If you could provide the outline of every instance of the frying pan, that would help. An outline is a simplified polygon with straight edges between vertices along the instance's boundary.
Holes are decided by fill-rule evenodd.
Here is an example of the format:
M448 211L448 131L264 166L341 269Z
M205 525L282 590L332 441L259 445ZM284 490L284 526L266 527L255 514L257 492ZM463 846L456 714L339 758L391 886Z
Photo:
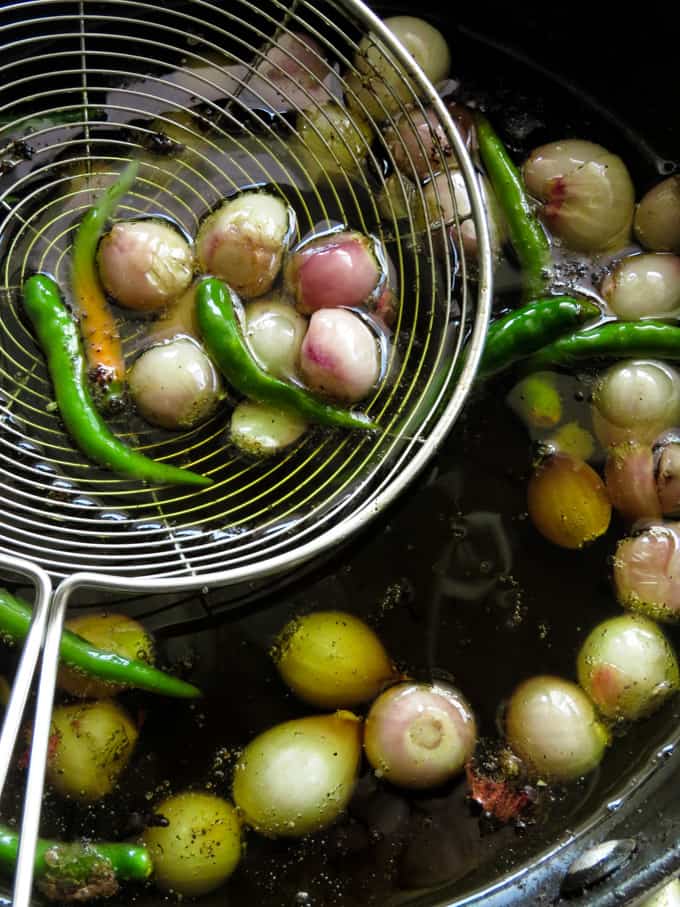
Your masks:
M401 903L430 907L449 905L586 904L601 907L632 903L680 868L680 802L678 797L677 706L671 704L654 718L639 725L613 748L580 810L524 838L511 839L504 852L460 881L415 894L405 892ZM680 156L680 133L676 116L676 80L673 73L675 35L663 22L643 18L611 20L589 10L588 15L543 9L540 18L525 12L500 13L488 3L452 10L450 22L439 5L425 3L419 8L442 27L455 48L457 35L467 55L484 54L500 70L519 70L528 95L548 102L571 95L580 109L578 124L587 135L625 153L639 192L668 172ZM409 601L428 591L424 560L433 558L428 523L433 518L432 501L439 477L455 472L456 457L448 446L431 474L414 491L382 517L382 524L397 541L389 547L373 532L364 535L332 561L316 566L300 580L290 577L270 596L253 589L208 594L197 600L168 599L149 621L173 645L175 632L193 630L196 641L243 616L244 621L263 620L284 600L290 607L316 604L339 585L338 604L360 596L373 597L381 585L398 584ZM597 580L597 564L590 564L567 594L557 590L548 613L560 632L555 634L564 648L564 670L568 673L575 650L569 616L559 615L571 605L569 597L579 593L592 599L591 625L613 611L605 576ZM587 880L593 884L578 893L562 894L570 868L576 859L602 842L622 842L614 854L599 860ZM422 546L395 574L394 564L408 548L407 535L423 532ZM540 575L543 549L527 548L530 568ZM510 676L517 659L510 652L493 670ZM129 607L144 614L148 603L134 600ZM471 496L478 505L491 493L480 490ZM497 111L513 104L500 92ZM488 417L502 419L502 413L492 411ZM391 7L390 12L412 12ZM484 663L476 671L489 670Z

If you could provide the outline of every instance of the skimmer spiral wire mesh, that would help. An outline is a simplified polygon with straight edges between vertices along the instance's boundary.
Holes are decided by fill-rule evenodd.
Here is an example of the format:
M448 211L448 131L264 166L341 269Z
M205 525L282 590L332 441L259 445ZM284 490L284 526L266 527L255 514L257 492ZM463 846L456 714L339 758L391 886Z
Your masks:
M454 129L432 89L387 50L377 19L354 2L236 3L227 5L198 0L168 4L127 0L26 0L0 9L0 275L0 484L3 499L0 550L32 560L57 579L82 570L129 578L198 578L236 570L262 574L274 560L283 567L304 544L314 551L338 541L365 508L396 494L436 446L462 404L475 364L474 342L467 369L455 376L466 326L477 325L473 340L480 342L489 307L488 244L472 166L452 136L480 240L480 261L471 263L436 209L453 187L437 180L424 189L414 175L412 151L402 143L402 170L397 170L380 121L393 124L436 102L444 130L434 141ZM131 156L142 159L140 175L116 217L167 216L193 237L201 219L223 199L247 187L265 187L283 197L297 212L297 239L313 231L342 224L379 238L389 255L397 302L386 379L362 406L383 428L374 435L312 431L282 457L258 462L242 458L227 442L228 411L222 410L202 426L178 434L152 429L135 415L120 416L111 425L122 439L153 457L210 475L216 484L204 491L142 486L89 464L62 430L42 355L21 312L21 282L35 270L50 272L67 289L71 245L78 222L101 190L112 182ZM395 87L378 91L380 74L356 65L359 42L368 33L398 79ZM144 345L149 322L128 318L121 321L128 363ZM344 102L351 122L369 122L344 135L326 128L326 104ZM470 283L471 269L481 280Z

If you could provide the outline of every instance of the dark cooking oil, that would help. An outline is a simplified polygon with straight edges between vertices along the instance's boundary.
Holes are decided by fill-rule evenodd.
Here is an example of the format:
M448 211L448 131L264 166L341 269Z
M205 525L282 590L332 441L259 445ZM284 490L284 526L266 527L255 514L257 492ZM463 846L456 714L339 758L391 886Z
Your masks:
M609 582L608 560L624 528L615 518L608 533L581 553L556 548L539 536L526 516L526 485L541 436L531 438L505 402L513 380L501 377L477 389L442 450L413 490L342 550L270 592L260 587L240 591L241 603L228 592L125 601L125 607L157 633L161 659L205 690L205 698L193 704L127 693L122 699L141 725L139 746L117 794L99 805L84 808L47 794L42 833L71 837L113 838L138 833L161 798L193 785L229 797L231 767L240 748L270 725L310 712L284 688L268 653L276 634L292 615L323 608L351 611L365 618L377 631L397 664L416 678L445 678L460 688L474 708L482 737L496 737L503 702L518 682L532 674L551 673L574 679L576 651L596 623L619 612ZM615 796L631 773L638 770L666 734L674 703L615 742L600 768L581 783L541 794L535 812L523 828L492 826L471 807L464 777L438 790L412 794L390 787L365 770L347 814L331 829L301 841L272 841L250 833L242 863L226 887L198 901L206 907L355 907L405 904L424 891L441 888L448 901L487 884L529 860ZM649 181L654 178L624 134L546 76L542 81L499 49L456 33L449 36L456 49L454 72L459 100L484 107L518 157L545 141L573 135L600 142L635 163L634 173ZM590 375L565 376L561 389L569 417L588 425ZM496 302L498 312L518 301L511 269ZM17 768L4 810L17 815L22 770ZM158 905L165 897L152 888L129 892L138 905ZM587 263L577 279L593 284ZM503 88L495 73L504 71Z

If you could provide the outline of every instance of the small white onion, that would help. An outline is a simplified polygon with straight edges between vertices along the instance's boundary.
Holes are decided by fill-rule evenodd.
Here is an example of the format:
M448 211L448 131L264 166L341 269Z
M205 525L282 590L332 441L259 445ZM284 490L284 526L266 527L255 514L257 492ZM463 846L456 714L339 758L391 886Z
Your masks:
M680 907L680 881L676 877L666 884L659 890L649 897L640 903L639 907Z
M634 203L634 188L626 167L622 160L601 146L583 140L566 140L549 144L534 150L523 166L523 176L529 192L543 203L543 213L551 231L573 249L588 252L600 252L619 247L624 244L630 233Z
M145 829L141 840L151 853L154 869L154 882L161 890L173 892L176 897L188 896L194 898L212 891L222 885L234 871L241 857L242 846L240 822L235 808L226 801L211 794L198 791L189 791L170 797L154 806L154 813L163 817L168 824L151 826Z
M587 637L578 656L578 681L606 718L635 720L649 714L661 706L666 698L676 692L680 683L677 660L670 643L655 623L640 615L624 615L602 622Z
M650 445L630 441L616 446L610 449L605 468L605 474L607 493L614 508L625 518L632 522L641 519L649 519L660 517L662 512L656 481L654 465L654 456Z
M638 612L658 621L677 621L680 617L680 538L675 524L669 523L654 526L633 537L624 539L619 543L614 560L614 579L618 601L624 608Z
M369 123L356 111L350 116L346 110L337 103L329 103L309 111L304 115L299 113L296 124L297 135L310 158L311 165L332 173L340 170L350 173L361 167L373 138L373 134Z
M155 343L173 339L181 335L192 338L199 342L201 338L196 311L196 286L192 285L172 302L157 319L150 324L146 336L146 341L149 346Z
M49 754L46 775L47 780L61 795L85 802L96 802L111 793L130 759L138 738L138 730L125 710L111 699L102 699L57 706L52 713L51 737L54 741Z
M259 402L243 401L233 411L230 423L230 440L243 452L256 457L269 456L280 452L290 446L302 436L307 428L307 423L297 415Z
M265 106L281 112L297 109L315 108L331 99L328 84L332 71L319 44L308 33L285 31L267 51L259 63L242 96L244 101L253 101L255 106ZM244 66L243 77L249 74Z
M680 257L662 253L653 253L630 256L622 260L602 284L602 293L613 311L620 320L628 321L649 317L662 317L679 314L680 308Z
M273 654L281 678L299 698L319 708L351 708L370 701L396 677L396 671L381 641L375 632L358 617L342 611L316 611L292 620L284 627L277 641Z
M202 270L226 281L237 294L248 299L262 295L270 290L280 268L282 257L292 233L293 217L292 209L279 197L258 191L247 191L225 202L204 220L199 229L196 241L197 257Z
M442 125L439 115L433 108L428 107L423 110L418 109L410 110L397 118L394 126L387 129L385 133L385 140L396 166L409 178L422 180L447 167L454 170L457 166L457 158ZM473 127L471 114L466 108L456 104L449 104L449 110L465 144L469 146Z
M288 256L285 267L285 281L287 290L295 300L296 306L301 313L310 314L319 309L340 306L358 306L368 303L379 290L384 276L381 260L385 258L382 246L373 238L354 231L340 231L312 238L301 243Z
M364 37L360 43L354 61L359 74L350 73L346 80L347 88L347 100L350 108L356 109L363 105L371 116L380 122L419 92L398 63L387 51L381 51L369 37ZM442 34L434 27L420 18L408 16L396 16L385 19L385 24L405 47L425 73L431 82L436 83L446 78L449 72L451 60L448 46Z
M453 224L456 212L460 221L471 216L472 210L470 200L462 173L457 170L439 173L425 183L423 190L430 223L433 227L442 221L447 225ZM428 224L422 224L423 228L427 228ZM449 176L451 181L449 186Z
M408 788L423 789L440 785L461 771L473 752L476 742L476 723L470 706L461 694L453 688L439 683L430 684L402 683L388 689L375 700L366 719L364 746L367 757L377 774L396 785Z
M573 780L589 772L599 764L609 741L607 730L597 717L593 705L583 691L574 683L552 676L536 676L520 684L513 693L508 704L505 717L506 734L510 747L525 763L531 772L541 778L559 781Z
M180 337L147 349L135 362L130 371L129 382L131 395L141 415L150 423L174 430L189 428L206 420L216 408L222 395L222 382L212 362L197 342L190 338Z
M634 223L635 234L645 248L655 251L667 251L680 254L680 176L676 175L663 181L651 189L643 198L637 207Z
M356 783L361 756L361 720L349 712L341 711L331 715L321 715L289 721L271 728L254 739L245 749L235 768L233 782L233 798L246 823L262 834L274 837L297 837L321 830L333 822L347 806Z
M301 348L300 369L306 384L315 392L349 402L356 402L366 397L377 382L380 374L380 353L376 339L370 329L360 317L345 309L323 309L315 312L309 322L309 327Z
M103 237L98 250L97 259L100 277L107 292L121 305L138 311L151 311L162 307L189 287L193 273L193 260L190 246L179 231L165 223L153 220L119 222Z
M605 447L631 440L649 444L664 430L677 424L680 417L680 376L676 370L662 362L647 360L626 360L613 365L599 378L593 394L593 425L600 440Z
M285 379L295 375L301 347L307 328L307 320L289 304L283 302L274 294L270 297L250 303L245 307L246 328L245 336L252 352L261 365L275 376Z
M661 512L665 515L672 516L680 516L680 443L676 440L667 440L659 446L656 451L658 457L656 483Z
M402 15L385 18L385 24L413 57L430 81L435 84L447 78L451 64L451 57L447 42L440 31L422 18Z

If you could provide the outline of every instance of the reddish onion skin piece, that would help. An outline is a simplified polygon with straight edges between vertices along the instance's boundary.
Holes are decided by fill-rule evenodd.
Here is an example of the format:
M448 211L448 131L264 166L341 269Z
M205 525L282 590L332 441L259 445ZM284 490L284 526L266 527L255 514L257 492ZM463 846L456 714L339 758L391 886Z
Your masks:
M351 232L341 232L311 240L303 244L291 253L286 264L285 279L288 290L295 299L298 312L310 314L320 309L342 306L353 307L367 303L376 292L383 278L383 274L375 255L373 241L359 233Z
M376 772L395 785L413 789L424 789L440 785L462 770L474 751L477 736L476 723L470 706L458 691L443 684L402 683L390 688L375 700L366 719L364 739L364 746L367 757Z
M341 400L352 402L362 400L377 383L380 373L380 355L376 339L369 328L360 317L345 309L322 309L313 314L301 348L300 357L300 371L306 383L312 391Z
M657 468L657 490L662 512L667 516L680 515L680 443L670 443L662 449Z
M614 559L614 580L618 601L624 608L644 614L653 619L665 622L673 622L680 619L680 539L675 524L667 523L654 526L633 537L624 539L619 543Z
M662 511L655 478L654 457L651 447L630 442L611 449L605 466L605 477L608 496L614 508L627 520L660 518Z

